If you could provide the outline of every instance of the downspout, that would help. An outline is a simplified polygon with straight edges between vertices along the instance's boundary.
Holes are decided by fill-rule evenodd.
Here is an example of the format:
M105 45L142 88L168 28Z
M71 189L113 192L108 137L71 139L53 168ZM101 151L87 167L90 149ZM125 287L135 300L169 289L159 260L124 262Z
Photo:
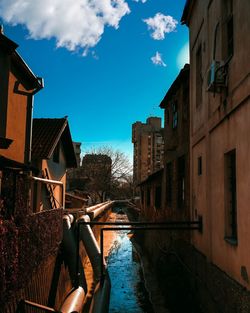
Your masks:
M38 84L37 88L30 93L28 95L28 101L26 117L26 130L25 149L25 161L24 159L25 164L30 164L31 162L32 139L32 134L33 118L32 120L33 115L34 97L34 95L42 89L44 88L44 82L42 78L37 78L37 82Z

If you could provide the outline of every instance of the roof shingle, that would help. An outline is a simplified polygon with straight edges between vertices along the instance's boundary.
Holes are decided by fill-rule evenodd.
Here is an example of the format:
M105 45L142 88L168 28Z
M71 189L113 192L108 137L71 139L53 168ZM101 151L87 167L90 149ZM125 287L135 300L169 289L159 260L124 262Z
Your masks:
M52 157L53 152L57 145L61 138L66 158L67 167L76 167L76 160L72 140L70 132L67 118L33 118L32 141L32 160L43 159L48 159Z

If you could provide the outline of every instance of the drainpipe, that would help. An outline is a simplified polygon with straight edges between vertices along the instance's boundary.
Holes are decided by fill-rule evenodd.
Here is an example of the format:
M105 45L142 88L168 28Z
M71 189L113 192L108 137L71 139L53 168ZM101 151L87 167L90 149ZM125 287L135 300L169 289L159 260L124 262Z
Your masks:
M34 95L42 89L44 88L44 82L42 78L37 77L37 81L38 85L35 90L34 90L30 93L27 94L28 98L27 112L26 115L26 130L25 149L25 163L30 165L31 161L32 139L32 129L33 123L32 119L33 115L34 97Z

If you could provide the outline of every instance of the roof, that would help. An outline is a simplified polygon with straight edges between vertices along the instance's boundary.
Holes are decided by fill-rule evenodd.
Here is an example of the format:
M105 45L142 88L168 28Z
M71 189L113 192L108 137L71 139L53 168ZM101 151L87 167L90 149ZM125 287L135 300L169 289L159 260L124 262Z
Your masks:
M67 118L33 118L32 143L32 160L43 159L50 159L60 139L61 139L66 159L66 164L67 168L75 167L77 166L72 139Z
M190 66L189 64L185 64L181 71L179 73L177 77L168 90L165 96L161 102L159 106L162 108L165 108L167 104L168 99L174 94L176 93L176 91L179 87L181 82L186 79L189 79L189 74Z
M140 182L137 186L139 186L146 185L146 184L158 179L162 177L164 170L163 168L160 169L150 175L144 180Z
M185 24L188 25L191 9L192 9L194 2L193 0L186 0L185 6L183 12L181 19L181 24Z
M10 55L12 65L14 65L17 69L20 74L21 72L21 74L25 81L23 82L27 90L36 89L41 90L39 89L43 88L43 83L42 79L37 77L31 70L16 50L18 48L18 44L11 40L7 37L0 31L0 47L6 54Z
M19 170L36 170L36 169L32 167L16 161L5 157L1 155L0 156L0 169L4 169Z

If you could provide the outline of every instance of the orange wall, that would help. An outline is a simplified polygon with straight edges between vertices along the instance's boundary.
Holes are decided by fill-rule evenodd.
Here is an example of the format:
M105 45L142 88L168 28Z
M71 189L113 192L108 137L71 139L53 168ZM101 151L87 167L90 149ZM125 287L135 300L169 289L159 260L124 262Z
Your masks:
M191 213L194 219L199 215L203 216L204 228L202 234L194 233L192 239L194 246L205 255L209 260L234 279L250 290L250 283L246 282L241 274L241 270L244 266L250 278L250 252L248 248L250 235L250 216L249 212L250 194L250 164L249 160L250 150L249 138L250 130L250 102L249 97L250 75L249 61L250 47L246 39L247 29L250 29L250 21L249 17L250 5L249 0L233 0L234 32L234 53L228 64L228 84L227 93L224 89L219 93L207 92L207 72L211 63L213 46L215 25L219 22L215 60L223 61L223 12L222 1L213 1L205 0L196 2L190 22L190 59L191 63L190 84L190 112L191 124L190 131L191 143L190 147L191 159ZM237 221L238 235L237 246L225 241L226 216L225 189L225 153L236 148ZM202 103L197 108L196 103L196 53L200 43L202 47ZM202 156L202 175L198 176L197 171L198 156Z
M14 93L14 85L17 80L13 73L10 72L9 80L8 99L7 127L6 133L6 137L13 140L10 146L7 150L0 149L0 154L4 156L19 162L24 162L25 147L26 125L27 101L27 96Z

